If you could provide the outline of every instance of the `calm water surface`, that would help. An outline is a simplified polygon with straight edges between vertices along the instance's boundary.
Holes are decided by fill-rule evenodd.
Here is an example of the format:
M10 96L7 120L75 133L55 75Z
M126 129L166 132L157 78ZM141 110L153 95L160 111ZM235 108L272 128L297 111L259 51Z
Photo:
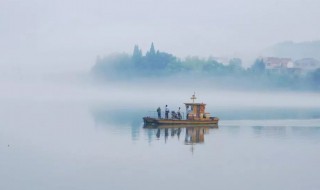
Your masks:
M320 128L319 109L285 108L281 109L259 108L223 108L212 111L222 119L218 128L147 129L142 127L142 117L147 110L111 109L105 110L103 106L95 106L82 103L43 101L32 101L10 102L1 102L0 111L0 190L40 189L54 190L87 189L208 189L282 189L320 189Z

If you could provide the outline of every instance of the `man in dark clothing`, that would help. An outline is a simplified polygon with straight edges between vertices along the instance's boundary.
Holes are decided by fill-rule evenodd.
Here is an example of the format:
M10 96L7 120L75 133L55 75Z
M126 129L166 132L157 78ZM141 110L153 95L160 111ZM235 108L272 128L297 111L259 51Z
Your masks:
M158 119L161 119L161 108L159 106L157 109L158 117Z
M181 110L180 106L177 112L178 119L181 120L182 118L180 108Z

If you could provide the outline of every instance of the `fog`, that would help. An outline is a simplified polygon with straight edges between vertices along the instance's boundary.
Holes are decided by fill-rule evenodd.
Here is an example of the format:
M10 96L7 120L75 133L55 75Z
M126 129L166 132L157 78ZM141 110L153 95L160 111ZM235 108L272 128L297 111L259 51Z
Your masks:
M242 1L228 0L203 1L199 2L175 0L155 1L150 0L128 1L124 0L116 1L109 1L95 0L91 1L55 0L48 0L44 1L36 0L25 1L21 0L14 1L5 0L0 2L0 53L1 51L0 62L1 73L31 72L35 73L87 71L92 67L97 56L109 54L115 52L131 52L134 45L139 44L143 50L147 50L151 42L155 43L160 50L173 53L181 58L192 55L204 57L215 56L231 56L251 60L259 55L260 51L269 46L282 41L289 40L298 42L305 41L319 40L320 28L316 18L320 17L318 9L320 1L312 0L303 1L299 0L274 0L266 1L246 0Z
M203 81L191 82L191 80L187 80L183 83L179 80L173 78L165 79L139 79L128 81L115 81L99 83L88 75L53 75L44 77L24 77L20 79L9 79L0 81L1 101L8 101L6 100L22 102L27 101L45 102L47 101L70 102L84 104L96 104L107 103L109 109L126 108L133 109L137 107L144 108L153 108L167 104L174 108L181 106L186 102L190 102L191 95L195 92L199 102L203 102L208 104L208 109L215 109L215 107L296 107L304 108L305 107L320 107L320 97L318 92L311 92L264 90L245 90L228 88L226 89L218 85L216 86L211 83L207 83Z
M264 189L282 189L289 186L294 190L296 186L306 188L313 186L319 187L318 174L319 165L315 164L319 159L319 103L319 95L314 93L228 91L194 86L180 88L167 81L137 81L96 84L85 78L77 77L73 78L68 76L37 78L24 78L18 82L1 82L0 89L0 165L1 189L120 189L170 189L174 186L185 189L194 189L199 186L191 178L198 177L204 180L203 189L211 189L215 187L222 189L236 188L234 183L230 183L230 178L234 179L246 189L259 189L263 183L269 184ZM153 111L159 106L169 105L170 110L174 110L188 101L195 90L197 101L207 103L207 110L220 118L219 128L209 130L203 143L185 145L186 130L182 129L180 138L171 134L168 136L162 129L160 138L156 138L156 129L144 129L141 118L149 111ZM312 174L310 178L304 175L308 172ZM266 183L271 180L279 181L276 183ZM290 182L286 179L298 179Z
M159 77L129 77L127 72L120 73L125 76L111 80L98 80L92 71L99 57L122 52L131 55L134 45L139 45L145 55L152 41L161 52L168 52L182 59L189 56L242 58L244 68L248 68L264 49L283 41L303 42L319 40L320 27L318 23L320 0L241 0L206 0L202 1L180 0L138 0L134 1L124 0L78 0L0 0L0 189L18 190L23 189L62 189L194 189L198 188L205 189L319 189L319 137L320 99L319 92L308 90L295 90L263 87L259 88L239 88L240 79L236 77L229 81L227 77L206 78L201 72L196 75L163 75ZM219 127L212 129L200 127L194 130L181 129L178 135L173 127L169 134L168 129L144 129L142 117L159 107L169 106L170 110L175 110L187 103L195 92L197 102L207 103L206 111L219 118ZM119 75L106 67L103 74ZM167 54L159 54L167 58L173 58ZM193 179L203 179L199 183Z

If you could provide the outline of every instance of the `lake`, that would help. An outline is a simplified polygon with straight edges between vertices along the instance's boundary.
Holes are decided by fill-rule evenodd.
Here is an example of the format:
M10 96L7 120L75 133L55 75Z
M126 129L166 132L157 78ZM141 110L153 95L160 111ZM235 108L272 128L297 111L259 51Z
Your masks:
M203 127L199 128L145 129L141 118L150 108L143 107L127 108L123 107L119 108L110 107L108 103L52 100L47 99L37 100L11 100L7 98L1 100L0 115L0 189L16 190L25 189L53 189L67 190L72 189L253 189L291 189L320 189L320 164L320 112L318 108L306 108L232 107L218 107L210 110L222 119L218 128Z

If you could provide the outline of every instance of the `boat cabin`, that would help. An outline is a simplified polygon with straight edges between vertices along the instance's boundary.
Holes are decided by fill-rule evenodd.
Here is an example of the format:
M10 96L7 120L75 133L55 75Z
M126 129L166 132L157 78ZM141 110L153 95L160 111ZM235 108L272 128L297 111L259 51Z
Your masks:
M189 120L210 120L212 119L210 113L206 112L205 109L206 104L202 103L194 103L195 98L196 100L195 94L190 98L194 101L191 103L184 103L186 107L186 119Z

